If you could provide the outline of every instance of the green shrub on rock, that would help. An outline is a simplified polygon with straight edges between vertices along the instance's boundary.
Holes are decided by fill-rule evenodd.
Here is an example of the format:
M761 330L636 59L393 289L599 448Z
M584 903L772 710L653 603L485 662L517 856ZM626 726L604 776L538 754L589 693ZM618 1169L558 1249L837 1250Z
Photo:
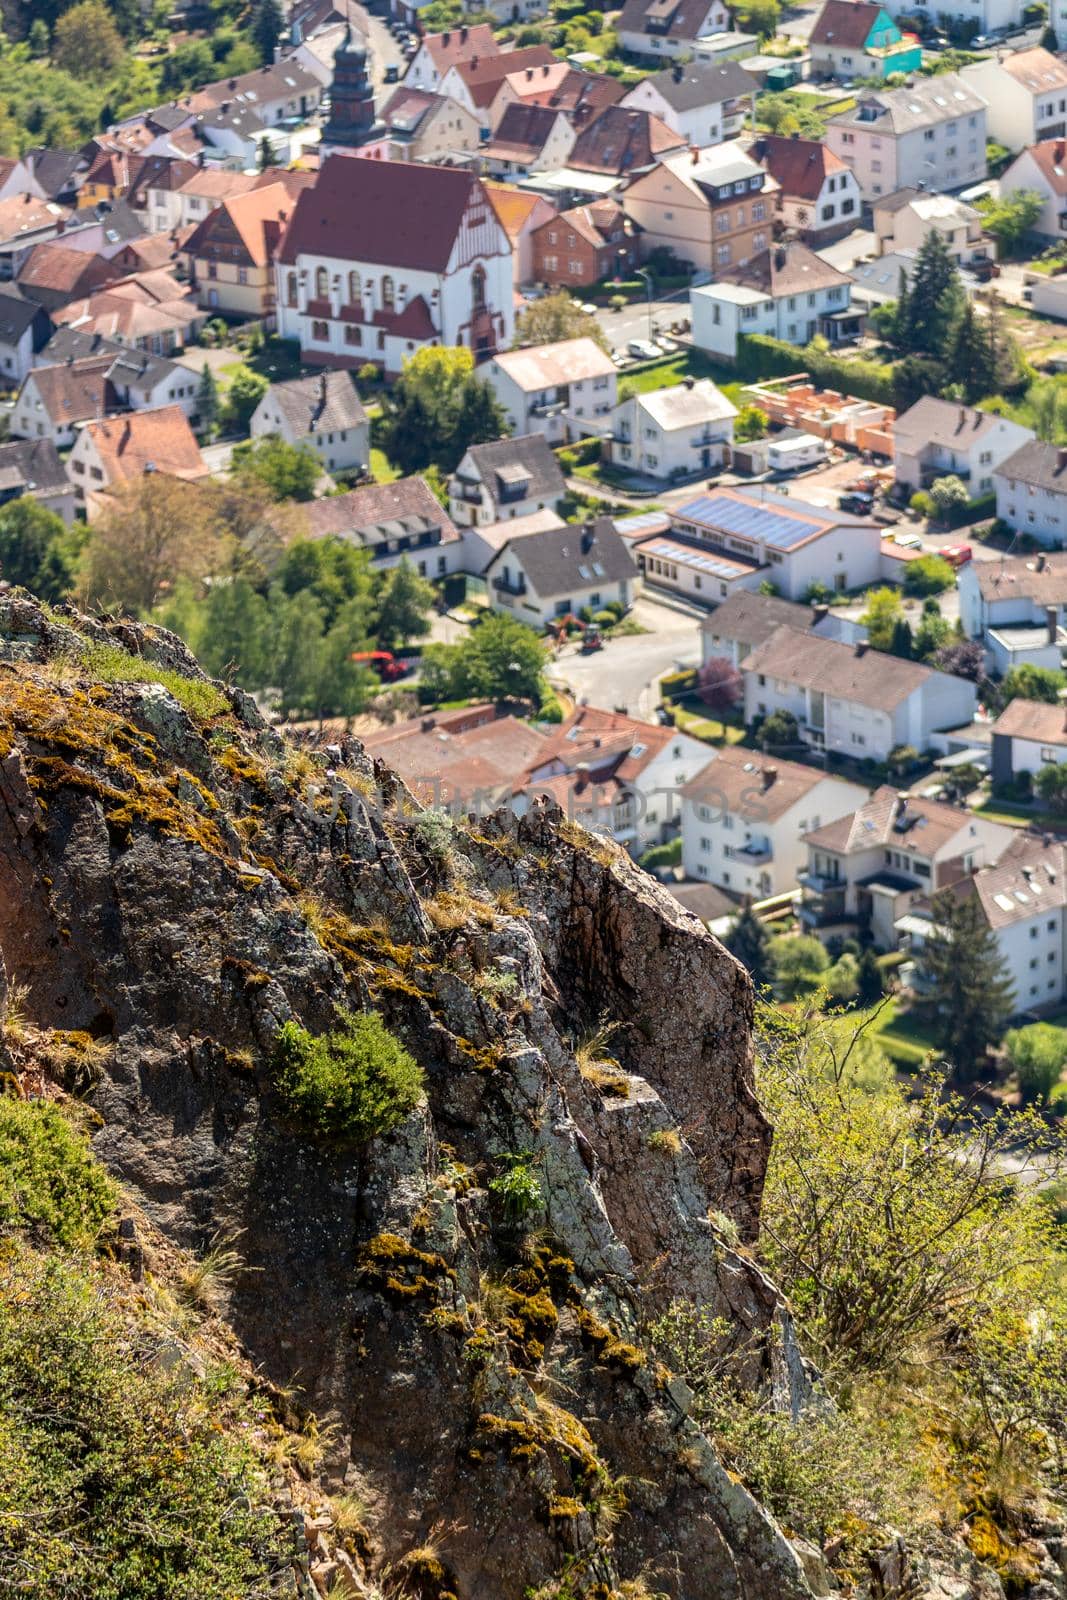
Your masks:
M424 1079L420 1068L375 1012L342 1013L340 1026L326 1035L314 1036L292 1020L284 1025L275 1039L275 1088L288 1114L308 1132L326 1138L358 1143L383 1134L397 1126L421 1098Z

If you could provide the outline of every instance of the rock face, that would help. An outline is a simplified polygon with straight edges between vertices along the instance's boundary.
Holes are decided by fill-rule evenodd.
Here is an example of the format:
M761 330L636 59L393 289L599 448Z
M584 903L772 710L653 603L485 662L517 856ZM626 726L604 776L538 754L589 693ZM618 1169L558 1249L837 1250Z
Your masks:
M420 813L391 774L374 768L358 744L294 754L240 693L209 685L172 635L44 611L18 594L0 602L0 976L26 989L25 1011L37 1027L87 1033L112 1044L90 1097L100 1119L96 1151L170 1237L187 1246L236 1235L245 1267L232 1288L228 1317L254 1360L337 1429L328 1464L369 1506L368 1572L407 1581L418 1595L509 1600L565 1575L569 1594L603 1595L626 1577L683 1600L786 1600L811 1594L799 1557L764 1510L730 1478L689 1416L686 1388L646 1353L648 1320L679 1294L718 1315L785 1404L798 1404L804 1380L774 1289L713 1222L730 1219L742 1240L755 1237L769 1135L751 1086L751 987L740 966L622 854L543 807L453 827ZM313 1141L287 1119L273 1080L276 1032L290 1018L317 1035L360 1007L377 1009L424 1069L427 1101L391 1134L354 1148ZM489 1185L519 1159L536 1180L536 1202L520 1219Z

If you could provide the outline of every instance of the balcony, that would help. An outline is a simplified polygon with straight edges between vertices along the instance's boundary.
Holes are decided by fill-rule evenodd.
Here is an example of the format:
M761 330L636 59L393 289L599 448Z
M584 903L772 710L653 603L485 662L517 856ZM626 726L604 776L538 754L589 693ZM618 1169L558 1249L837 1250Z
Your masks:
M518 597L526 594L527 590L525 578L513 578L502 576L492 578L492 586L500 594Z
M735 860L743 864L753 865L773 860L773 852L769 840L751 840L742 846L726 846L724 853L726 859Z
M723 441L720 435L706 432L701 435L692 437L689 442L692 448L709 448L722 445Z
M531 416L547 417L561 414L566 408L568 400L564 399L542 400L530 406L529 411Z

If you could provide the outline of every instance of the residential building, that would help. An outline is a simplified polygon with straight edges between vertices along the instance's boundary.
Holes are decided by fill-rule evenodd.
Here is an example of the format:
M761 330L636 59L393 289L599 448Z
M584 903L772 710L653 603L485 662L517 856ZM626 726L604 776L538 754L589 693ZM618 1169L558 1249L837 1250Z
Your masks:
M894 432L895 447L894 474L896 484L909 493L928 488L933 481L944 475L956 475L966 483L972 499L991 493L994 487L993 475L998 465L1033 437L1032 431L1012 421L959 403L925 395L895 421Z
M527 537L564 526L564 520L550 504L541 509L535 509L520 517L483 524L468 524L460 528L461 545L459 557L460 571L477 576L482 576L493 559L509 541Z
M534 171L554 170L566 164L577 136L569 118L561 111L548 107L516 101L506 107L488 144L482 148L481 158L488 173L495 178L523 177Z
M639 571L624 540L618 535L609 517L581 525L569 525L510 540L491 560L485 572L492 608L515 616L533 627L546 627L556 618L589 608L595 612L615 600L628 608L639 587Z
M610 197L559 213L543 222L532 236L532 273L534 280L555 287L584 287L609 277L629 275L639 260L639 248L636 233L617 200Z
M484 375L505 412L509 429L516 434L540 433L554 446L573 438L607 431L617 398L617 369L607 354L588 336L542 346L521 348L498 354L486 367Z
M340 539L369 552L374 571L387 570L407 560L423 578L434 580L461 569L459 532L423 478L412 477L385 484L368 484L343 494L315 500L295 508L295 522L303 537ZM294 519L290 515L285 524L291 538Z
M1067 541L1067 449L1053 443L1031 438L996 463L993 480L997 501L997 516L1018 532L1023 533L1047 546L1061 549Z
M621 102L625 93L622 83L607 74L597 74L575 68L565 61L558 61L509 73L499 87L491 109L494 126L508 105L516 101L544 106L564 112L577 130L596 118L607 107Z
M913 32L904 36L886 8L872 0L826 0L809 35L812 75L847 80L858 78L886 79L892 74L918 71L922 65L921 41Z
M825 139L831 151L852 169L866 202L908 186L949 192L975 184L986 177L987 105L981 94L957 73L944 73L896 90L861 90L854 109L829 118Z
M677 62L671 67L643 79L627 92L622 102L623 106L649 112L695 147L707 147L741 135L750 121L754 127L756 82L740 63L732 60L717 64L695 61Z
M739 339L745 334L767 334L801 347L819 333L834 343L848 342L862 330L862 315L851 307L851 279L805 245L796 241L770 245L742 266L723 266L716 282L690 290L690 305L693 344L721 360L733 362L739 358Z
M603 110L596 119L581 129L570 153L568 167L574 171L615 176L621 179L632 179L655 168L658 161L669 153L688 148L685 136L671 129L651 113L614 105Z
M557 215L556 207L544 196L487 179L484 185L491 204L508 237L512 249L513 277L515 288L533 283L537 275L535 271L535 239L539 229Z
M854 173L821 141L767 134L758 138L751 148L751 154L760 161L778 186L776 214L784 228L797 235L813 247L826 245L857 227L862 207L862 198Z
M609 451L612 462L628 472L669 482L718 471L729 462L737 409L710 379L695 380L690 376L677 386L632 395L618 404L613 411Z
M509 522L555 506L565 493L566 483L558 461L543 435L535 433L470 446L458 464L449 482L450 512L457 527L480 526Z
M196 297L171 274L165 271L152 271L118 280L85 298L73 301L52 313L55 325L70 325L88 334L97 333L116 342L159 355L168 355L194 341L207 319L207 313L197 304Z
M424 804L451 810L453 814L482 813L510 803L517 779L548 746L550 736L513 716L499 716L493 704L482 704L446 712L437 711L369 733L362 741L369 754L384 761Z
M671 59L691 56L698 41L731 30L732 22L729 10L722 0L626 0L615 24L621 48L627 53L646 57Z
M996 258L995 242L983 233L981 212L957 198L942 194L932 194L908 187L874 202L872 210L879 257L899 252L916 255L930 233L937 233L957 265L963 269L972 268L977 262Z
M179 228L199 225L218 207L266 186L261 175L209 167L193 167L191 173L184 172L186 163L181 163L176 182L173 170L166 174L166 183L162 167L147 187L146 202L149 214L160 224L155 230L168 232Z
M22 294L50 311L57 309L75 299L85 297L124 274L114 263L93 252L66 246L58 241L35 245L22 263L15 280Z
M410 163L380 162L359 157L331 156L321 169L314 187L301 193L278 252L278 327L282 337L299 340L304 360L315 364L357 367L370 360L391 375L399 372L405 355L430 344L468 347L479 361L510 345L514 324L514 291L510 242L480 180L469 172Z
M1025 0L979 0L977 5L971 0L941 0L936 13L932 13L938 23L948 27L951 23L964 24L975 32L973 36L1003 33L1010 29L1018 29L1022 26ZM917 11L915 0L887 0L887 7L896 17L911 19L925 14L923 9Z
M838 592L869 585L881 576L881 531L874 522L807 504L772 491L718 487L671 511L670 532L655 534L637 545L636 553L648 581L710 607L719 604L737 590L754 590L767 580L787 599L799 600L817 580Z
M32 439L0 443L0 506L14 499L29 497L61 517L69 525L75 516L75 497L73 489L54 445L48 439Z
M106 354L56 365L35 367L27 376L16 399L8 430L15 437L26 439L45 438L58 449L67 449L74 443L79 425L120 410L121 406L108 381L112 357Z
M444 75L439 86L439 92L452 98L479 117L480 125L493 131L508 102L508 97L504 97L498 106L494 104L507 76L528 70L555 67L556 59L546 45L535 45L487 55L471 56L453 63Z
M962 76L987 100L987 134L1013 152L1035 144L1067 136L1067 63L1041 46L1034 48L1014 51L1004 49L963 69Z
M517 809L531 799L547 793L568 815L591 829L607 830L635 856L678 831L681 789L709 762L709 746L672 728L639 721L623 713L582 705L558 727L529 764L512 803Z
M14 285L0 285L0 388L16 388L23 382L37 355L47 343L52 331L52 324L48 313L36 302L23 295Z
M193 91L183 99L182 106L195 115L217 113L231 107L237 107L254 113L261 123L268 127L287 122L305 122L320 108L325 87L320 75L290 54L243 74L218 81Z
M908 746L920 752L928 750L932 734L972 722L977 702L975 683L877 650L861 642L851 645L787 627L779 628L742 663L747 724L781 709L796 716L801 741L812 748L863 759L885 760L897 747Z
M1032 233L1050 240L1067 239L1067 140L1058 138L1037 143L1022 151L1000 177L1000 194L1005 198L1019 191L1035 192L1041 195L1044 203L1041 211L1031 228Z
M295 200L288 185L276 182L220 202L186 239L183 253L189 268L190 282L202 307L245 319L274 320L276 296L275 260L282 233L293 211Z
M702 663L725 659L735 668L779 627L788 626L800 631L816 629L825 637L842 637L853 643L866 636L866 630L859 624L840 618L826 605L809 606L757 591L738 589L701 620Z
M813 767L771 757L738 746L725 746L682 790L682 864L687 877L702 878L732 893L759 900L794 889L808 856L803 840L808 831L854 812L865 800L868 792L859 785Z
M406 80L382 107L381 122L388 139L390 160L448 164L459 156L473 154L479 147L481 132L478 117L449 96L408 87Z
M1067 992L1067 970L1064 963L1067 853L1064 843L1018 831L995 864L982 867L972 876L962 876L950 887L954 896L977 899L985 922L996 938L1000 973L1010 980L1015 1014L1028 1014L1043 1007L1059 1006ZM901 945L911 956L919 958L936 924L932 904L915 905L897 926Z
M346 370L324 371L319 375L271 384L250 418L250 432L253 439L273 435L292 445L311 447L320 458L326 470L332 474L367 470L370 462L370 422L358 395L350 372Z
M637 177L627 189L622 203L629 217L643 232L646 251L663 246L701 272L714 272L716 277L726 268L743 265L769 247L778 186L758 162L736 142L730 141L705 150L682 151L663 156L652 171Z
M1032 776L1046 766L1064 764L1067 760L1067 714L1062 703L1051 704L1017 697L1011 701L992 725L992 751L991 776L995 787L1010 786L1024 771Z
M148 471L190 480L209 475L187 418L177 405L88 422L81 427L66 466L78 500L90 522L98 509L97 495L139 479Z
M1067 320L1067 279L1061 275L1047 278L1038 277L1032 286L1030 305L1035 313L1060 320Z
M30 194L19 194L0 200L0 282L9 281L17 275L26 258L35 245L55 239L62 232L71 215L70 210L52 201L40 199Z
M925 897L998 860L1014 839L1015 829L980 818L965 808L903 794L884 784L848 815L813 826L803 840L807 862L797 877L803 890L799 910L803 928L824 937L857 931L882 951L897 949L897 922Z
M486 22L424 35L420 39L418 49L411 59L403 80L405 87L437 93L450 68L460 62L497 56L503 53L495 38L491 25Z
M1051 610L1061 622L1067 622L1067 556L1039 554L1026 557L1005 557L994 562L980 561L968 563L957 575L960 620L967 638L984 639L990 630L1020 627L1045 628Z
M37 199L51 198L39 181L34 171L32 162L27 158L5 157L0 159L0 200L5 200L19 196L28 195Z

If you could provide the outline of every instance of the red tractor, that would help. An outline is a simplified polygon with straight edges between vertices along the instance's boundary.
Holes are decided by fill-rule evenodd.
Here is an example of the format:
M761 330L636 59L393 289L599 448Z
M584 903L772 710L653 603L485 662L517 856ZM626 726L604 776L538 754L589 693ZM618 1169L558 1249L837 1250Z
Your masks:
M412 666L410 662L399 660L389 651L365 651L353 653L350 658L354 662L369 663L373 670L377 672L383 682L392 683L412 672Z

